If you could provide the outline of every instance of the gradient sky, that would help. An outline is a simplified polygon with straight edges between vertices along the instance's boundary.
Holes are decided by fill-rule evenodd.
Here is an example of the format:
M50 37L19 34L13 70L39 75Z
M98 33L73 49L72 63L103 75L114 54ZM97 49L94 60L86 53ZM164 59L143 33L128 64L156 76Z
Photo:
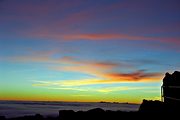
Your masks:
M86 0L0 0L0 100L31 100L64 101L107 101L126 102L139 103L144 99L160 99L160 88L164 74L167 72L171 73L176 70L180 70L180 0Z

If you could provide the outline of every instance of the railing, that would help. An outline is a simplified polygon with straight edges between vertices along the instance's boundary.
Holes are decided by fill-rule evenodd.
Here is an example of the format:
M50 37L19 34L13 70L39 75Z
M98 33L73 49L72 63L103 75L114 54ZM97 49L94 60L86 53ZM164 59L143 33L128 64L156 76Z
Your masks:
M164 102L164 98L170 99L173 100L180 101L180 99L172 97L165 96L163 93L163 88L171 88L180 89L180 86L161 86L161 101Z

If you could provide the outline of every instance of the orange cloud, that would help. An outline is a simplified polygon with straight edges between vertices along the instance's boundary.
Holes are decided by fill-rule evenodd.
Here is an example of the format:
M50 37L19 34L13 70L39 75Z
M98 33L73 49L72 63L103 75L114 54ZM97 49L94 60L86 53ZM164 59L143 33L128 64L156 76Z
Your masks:
M109 72L114 69L118 67L119 66L121 66L117 63L105 62L89 61L84 61L82 60L78 61L74 59L74 60L63 61L63 63L69 64L66 66L56 67L52 67L50 68L55 70L62 71L67 71L76 72L88 74L99 78L102 78L104 73Z
M75 34L63 35L63 38L66 40L77 40L81 39L86 40L110 40L114 39L123 40L146 40L153 41L168 42L172 42L170 43L174 42L180 44L180 39L176 38L159 37L155 37L141 36L137 36L122 34L112 34L106 33L108 34Z
M9 60L11 60L15 62L31 62L52 63L56 64L56 67L48 67L51 69L61 71L66 71L77 72L94 76L94 77L99 80L91 81L89 82L98 83L105 83L124 82L143 81L155 81L160 80L161 74L157 73L146 72L145 70L133 70L135 69L133 65L121 63L115 63L106 61L94 61L78 59L72 57L66 56L59 58L54 58L50 57L55 53L53 52L46 52L44 53L40 55L36 54L32 54L28 56L18 56L9 58ZM125 73L117 71L117 69L126 69L126 70L130 69L135 71L136 72Z
M92 82L98 83L96 82L104 83L123 82L128 81L126 82L141 81L156 81L160 80L161 76L161 74L159 73L146 72L146 70L135 70L135 72L126 73L120 72L113 72L118 68L124 69L128 69L129 68L133 70L134 68L134 66L124 64L120 63L102 62L95 61L77 60L73 58L65 57L66 58L62 58L64 63L69 64L74 64L72 65L57 67L53 67L51 68L60 71L67 71L78 72L87 74L95 76L97 78L99 78L100 79Z
M161 74L159 73L155 73L147 72L143 70L138 70L134 72L127 73L119 72L111 72L113 71L120 66L106 66L106 65L99 67L100 66L90 65L80 65L76 66L68 66L52 68L54 69L62 71L67 71L78 72L87 74L95 76L97 78L99 78L99 80L94 80L90 82L104 84L109 83L126 82L136 82L141 81L139 82L152 81L157 81L161 80Z
M153 37L147 36L133 35L123 34L119 34L103 33L104 34L98 33L87 33L83 34L79 33L74 34L70 33L68 34L56 33L48 31L44 31L44 33L43 30L41 32L29 33L29 36L33 36L43 38L47 38L57 40L64 41L81 40L112 40L121 40L138 41L152 41L164 43L169 43L171 44L180 45L180 39L175 37Z
M92 40L99 40L114 39L124 39L135 40L139 40L137 39L141 40L146 38L144 37L130 36L129 35L119 34L110 34L106 33L108 34L76 34L72 35L74 34L70 35L64 35L64 39L69 40L69 39L72 40L79 39L83 39L87 40L85 39Z
M118 80L122 81L120 80L124 81L122 80L127 81L147 81L158 80L161 75L160 73L148 73L143 70L140 70L135 72L129 73L111 73L105 74L105 76L111 79L114 79L118 81Z

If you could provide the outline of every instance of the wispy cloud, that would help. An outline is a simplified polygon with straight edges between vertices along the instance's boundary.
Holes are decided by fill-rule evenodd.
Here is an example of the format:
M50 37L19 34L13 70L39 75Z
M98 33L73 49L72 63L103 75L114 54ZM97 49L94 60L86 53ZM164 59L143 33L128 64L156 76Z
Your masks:
M102 80L96 79L83 79L81 80L66 80L52 81L54 82L50 81L34 81L38 83L33 84L33 86L53 86L51 85L57 86L55 85L60 86L83 86L88 85L99 84L103 84L98 82Z
M168 42L173 42L180 43L178 38L174 38L158 37L154 37L142 36L138 36L123 34L111 34L108 33L104 34L73 34L65 35L62 37L66 40L77 40L81 39L86 40L110 40L114 39L123 40L142 40L147 41L145 40L152 41Z
M55 82L50 81L52 82L48 81L50 82L44 81L34 81L35 83L34 82L33 86L38 87L44 87L48 89L57 90L70 90L82 92L95 92L106 93L118 91L123 91L140 90L145 90L150 93L154 92L158 92L159 90L158 91L157 87L151 86L146 87L140 86L136 87L138 86L120 86L104 87L95 87L89 86L87 85L97 84L99 83L96 83L98 80L70 80L69 82L65 81L53 81ZM92 81L96 82L94 83L92 83Z
M45 87L48 89L55 90L70 90L77 91L86 92L90 90L86 88L87 89L83 88L69 87L58 87L53 86L49 87ZM38 87L36 86L43 87L41 85L32 85L34 86Z
M54 69L61 71L67 71L78 72L87 74L92 75L98 78L102 79L104 80L98 80L98 82L107 83L119 82L123 82L127 81L127 82L144 81L156 81L160 80L161 76L161 73L158 73L148 72L145 70L135 70L135 72L131 72L127 73L119 72L118 71L114 72L116 68L120 67L118 66L109 68L106 66L102 66L102 67L91 65L82 65L78 66L67 66L55 68Z
M139 39L139 37L137 38L134 37L134 38L127 35L123 35L122 33L122 35L118 34L110 34L106 33L108 34L77 34L65 35L63 36L65 40L77 40L81 39L88 40L102 40L117 39Z
M106 74L106 76L112 79L120 80L124 81L123 80L127 81L125 80L130 81L138 81L145 80L149 81L150 79L150 81L154 79L152 78L158 79L158 78L160 75L160 73L155 73L147 72L144 70L140 70L130 73L112 73Z
M161 36L157 37L138 35L129 34L111 33L108 32L104 33L79 33L71 34L73 33L65 34L57 33L53 32L53 33L49 31L45 31L47 32L42 33L44 32L30 34L30 36L34 36L42 38L47 38L55 40L66 41L83 40L89 40L96 41L96 40L100 41L106 40L104 41L113 40L117 40L136 41L150 41L164 43L168 43L176 45L178 44L179 46L180 42L180 38L178 37L167 37Z
M110 41L114 40L119 41L129 41L130 43L136 41L148 42L159 43L155 45L148 44L150 45L147 46L139 45L139 47L146 47L160 50L163 49L168 49L172 50L179 51L178 47L176 46L180 45L180 39L179 37L167 36L158 36L158 37L150 35L139 35L119 33L105 32L101 33L103 31L100 31L100 33L95 33L90 32L82 33L81 32L71 33L71 31L67 31L66 33L53 32L49 31L42 32L43 30L37 30L41 32L31 33L25 37L31 36L29 37L44 39L50 39L56 41L62 41L66 42L79 41L79 40L84 41ZM169 48L165 47L169 44Z
M32 85L35 86L52 86L50 85L59 86L64 86L62 87L67 86L65 87L70 86L82 86L91 85L104 84L108 84L123 83L138 82L154 82L152 81L156 82L160 80L160 78L153 78L151 77L147 78L143 78L136 80L135 80L131 78L130 79L128 75L127 78L109 79L88 79L72 80L66 80L52 81L54 82L50 81L35 81L37 82Z
M76 85L77 84L82 85L87 84L101 84L105 83L105 84L109 83L124 82L129 82L148 81L156 81L160 80L161 74L157 72L149 72L146 70L138 70L136 67L129 63L121 62L123 61L115 62L106 61L88 60L78 59L73 57L67 56L62 57L58 58L54 58L51 56L55 53L53 52L47 52L47 54L43 54L39 55L34 54L27 56L18 56L12 57L8 59L14 62L28 62L47 63L52 63L55 65L47 67L52 70L56 70L60 72L62 71L67 72L80 72L78 73L94 76L94 78L89 80L70 81L63 83L63 85L68 84L72 84ZM131 69L131 72L122 72L123 69L127 69L125 70Z
M157 93L158 92L157 88L152 86L150 87L137 87L133 86L133 87L126 86L120 87L122 86L118 87L107 87L96 90L99 92L106 93L118 91L128 91L139 90L143 90L151 92L152 90L152 89L154 90L152 91Z

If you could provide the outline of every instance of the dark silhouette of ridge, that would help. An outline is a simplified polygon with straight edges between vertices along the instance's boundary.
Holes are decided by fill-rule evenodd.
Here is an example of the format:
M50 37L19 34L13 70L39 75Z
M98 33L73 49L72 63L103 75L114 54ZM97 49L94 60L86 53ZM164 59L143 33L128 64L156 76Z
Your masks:
M151 112L155 113L162 112L166 112L165 106L163 102L159 101L155 101L149 100L150 101L146 100L143 100L143 101L139 109L139 112L144 112L149 113L149 112L153 113Z

